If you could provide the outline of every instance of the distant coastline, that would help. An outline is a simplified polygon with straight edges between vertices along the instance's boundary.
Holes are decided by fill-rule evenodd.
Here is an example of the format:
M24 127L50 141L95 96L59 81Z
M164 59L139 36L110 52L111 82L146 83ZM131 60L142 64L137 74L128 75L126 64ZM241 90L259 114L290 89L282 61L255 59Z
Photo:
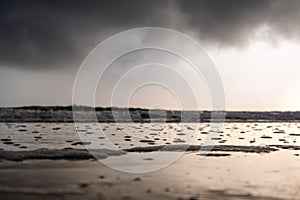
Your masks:
M95 122L91 119L96 110L96 114L99 122L116 122L114 116L117 116L119 122L139 122L143 123L156 122L206 122L210 122L212 113L216 114L216 112L208 111L190 111L168 110L152 110L141 108L128 108L106 107L100 107L76 106L75 110L80 117L81 122ZM73 115L73 110L72 106L27 106L23 107L6 107L0 108L0 122L74 122ZM226 115L225 122L287 122L300 121L300 111L269 111L265 112L249 111L226 111Z

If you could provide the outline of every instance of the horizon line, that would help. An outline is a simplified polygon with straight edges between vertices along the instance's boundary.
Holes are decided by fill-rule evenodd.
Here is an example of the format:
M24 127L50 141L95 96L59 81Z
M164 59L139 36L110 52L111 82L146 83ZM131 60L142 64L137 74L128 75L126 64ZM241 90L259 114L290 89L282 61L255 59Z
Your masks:
M199 112L300 112L300 110L226 110L228 109L222 110L213 110L205 109L199 110L201 109L196 110L186 109L154 109L142 107L129 107L109 106L99 106L79 105L21 105L19 106L0 106L0 109L24 109L37 108L35 109L42 108L67 108L80 107L85 108L83 107L94 109L99 109L108 110L113 108L123 110L121 109L140 110L152 110L171 111L181 111L194 112L198 111Z

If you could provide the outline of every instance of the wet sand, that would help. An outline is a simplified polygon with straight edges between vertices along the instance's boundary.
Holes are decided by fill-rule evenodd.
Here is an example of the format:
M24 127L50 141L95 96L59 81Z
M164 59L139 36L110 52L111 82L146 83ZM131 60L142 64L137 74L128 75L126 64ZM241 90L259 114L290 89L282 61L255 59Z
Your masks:
M257 154L233 153L229 156L219 157L202 157L197 153L187 152L177 161L171 165L155 172L139 174L133 174L116 171L105 166L98 161L91 160L79 161L53 160L28 160L20 162L6 161L0 162L0 194L3 199L299 199L300 173L300 158L294 155L290 149L266 154ZM116 164L125 165L121 158L113 157L105 158ZM130 154L121 155L127 158Z
M135 123L123 123L119 124L113 123L81 123L76 125L72 123L0 123L0 149L16 151L25 150L34 150L43 148L52 149L62 149L66 148L79 149L101 149L108 148L110 141L119 149L128 149L136 147L146 147L168 145L209 145L250 146L283 145L281 146L300 146L300 123L287 123L228 123L216 130L210 130L209 123Z
M137 123L118 124L106 123L101 124L85 123L78 124L66 123L0 123L0 195L2 199L97 199L186 199L190 200L203 199L299 199L300 173L300 148L299 141L300 123L225 123L222 130L210 130L207 123L196 124L190 123L181 124L173 123L162 124L158 123L151 124ZM108 149L108 141L112 141L116 148ZM117 170L140 172L146 173L127 173ZM95 154L99 161L94 158Z

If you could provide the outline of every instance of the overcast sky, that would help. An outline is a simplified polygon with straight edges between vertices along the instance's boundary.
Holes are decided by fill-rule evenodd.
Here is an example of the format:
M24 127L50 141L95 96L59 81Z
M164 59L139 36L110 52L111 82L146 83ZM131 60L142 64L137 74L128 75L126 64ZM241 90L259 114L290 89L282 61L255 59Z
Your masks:
M114 34L133 28L151 26L170 28L186 34L198 41L205 49L214 62L222 79L225 90L227 110L300 110L300 22L300 0L184 0L180 1L164 0L141 0L73 1L69 0L51 1L36 0L18 1L0 1L0 106L41 105L67 105L72 103L72 90L75 77L81 63L91 50L102 41ZM131 99L131 106L149 107L153 104L161 104L165 108L176 108L177 104L173 97L161 88L155 87L136 92L135 98ZM104 84L101 91L97 92L96 102L98 106L109 106L110 102L105 95L105 90L110 86ZM203 103L198 109L210 109L211 105L208 93L204 90L199 95ZM107 75L108 79L118 73L118 66L120 69L123 63L119 63ZM143 75L135 78L143 79Z

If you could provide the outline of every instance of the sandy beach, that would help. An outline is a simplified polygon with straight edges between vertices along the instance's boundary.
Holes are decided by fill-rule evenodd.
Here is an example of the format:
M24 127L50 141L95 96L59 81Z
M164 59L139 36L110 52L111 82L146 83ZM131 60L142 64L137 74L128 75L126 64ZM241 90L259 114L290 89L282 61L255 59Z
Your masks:
M300 165L298 138L299 123L293 123L225 123L223 131L209 132L209 125L204 123L195 129L193 124L178 124L174 123L162 124L125 124L121 127L113 123L101 124L107 138L119 147L115 149L104 149L109 146L99 130L98 124L84 123L77 127L77 134L73 123L1 123L0 178L0 194L5 199L142 199L288 199L299 199ZM206 144L213 144L212 148Z
M222 199L298 199L299 195L300 171L300 159L288 150L264 154L255 154L235 153L229 156L219 157L202 157L196 153L188 152L183 155L180 159L168 167L151 173L135 174L120 172L109 168L97 161L93 160L76 161L56 160L28 160L20 162L4 161L0 163L0 171L1 175L0 184L0 191L2 198L7 199L120 199ZM109 157L110 162L115 162L124 165L121 158ZM123 155L124 159L131 155Z

